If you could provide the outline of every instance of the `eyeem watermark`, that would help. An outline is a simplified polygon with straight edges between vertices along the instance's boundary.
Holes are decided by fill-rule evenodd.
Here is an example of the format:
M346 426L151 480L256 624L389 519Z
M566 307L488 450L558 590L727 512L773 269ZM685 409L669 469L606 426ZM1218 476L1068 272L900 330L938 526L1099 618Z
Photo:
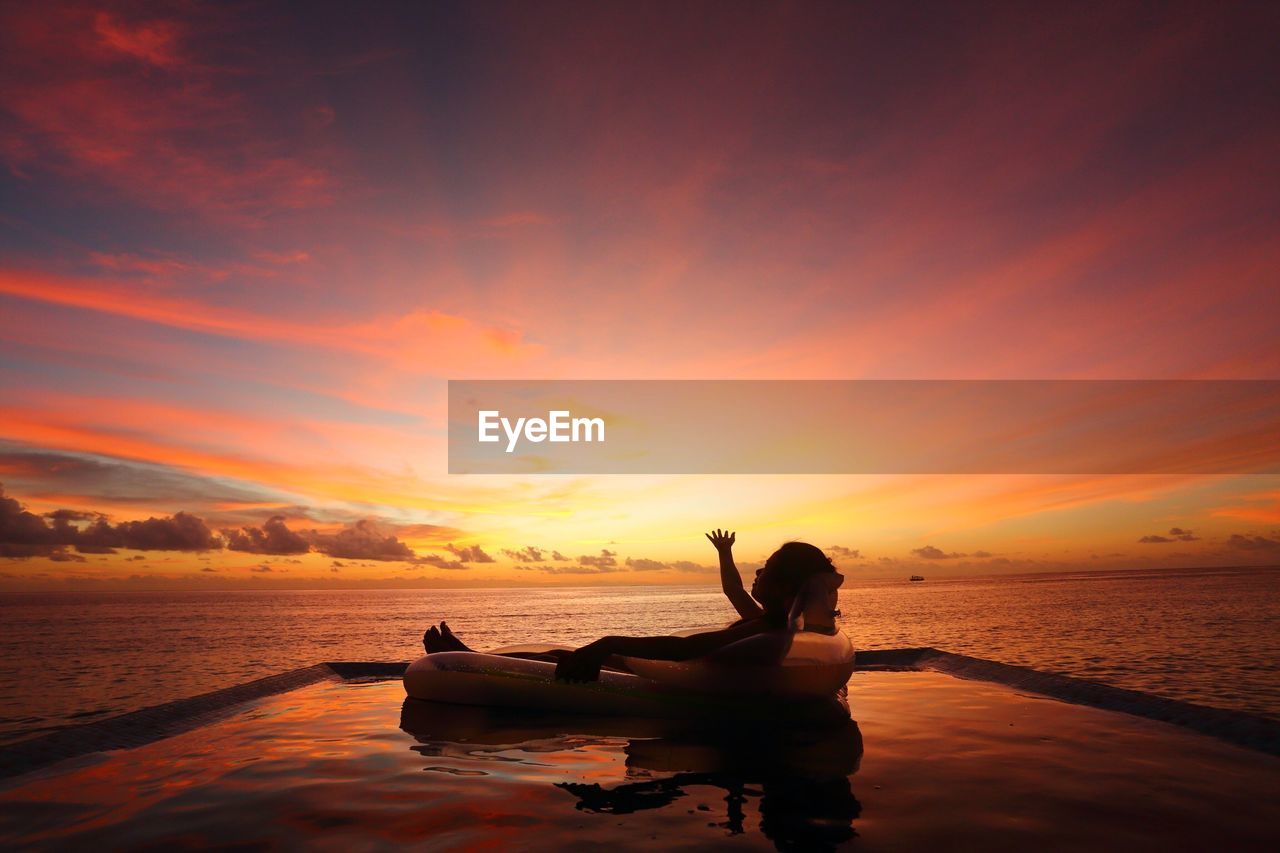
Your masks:
M450 380L448 388L448 471L453 474L1090 474L1160 474L1165 475L1280 474L1280 380L679 380Z
M532 443L547 441L555 443L605 442L605 421L601 418L573 417L568 410L550 410L546 419L538 417L519 417L513 422L496 410L480 410L478 414L478 441L484 443L500 442L499 428L508 441L504 452L513 454L521 438Z

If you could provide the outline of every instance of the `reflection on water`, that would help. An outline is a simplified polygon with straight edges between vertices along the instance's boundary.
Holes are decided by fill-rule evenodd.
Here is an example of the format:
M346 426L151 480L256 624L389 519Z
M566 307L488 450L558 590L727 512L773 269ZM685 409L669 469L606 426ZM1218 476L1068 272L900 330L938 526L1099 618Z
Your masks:
M858 720L831 728L783 724L766 731L722 721L700 727L672 721L515 714L406 701L400 682L321 683L252 703L228 718L138 747L83 757L26 777L0 781L0 850L57 849L425 850L706 849L730 843L735 850L852 848L866 850L1219 850L1278 850L1276 759L1155 723L933 673L859 673L849 693Z
M401 715L401 728L418 742L412 749L427 758L442 757L548 766L538 757L590 745L620 745L625 755L626 781L621 783L553 782L579 812L597 815L624 815L649 810L680 809L689 814L707 810L708 826L736 836L758 831L779 849L829 849L856 836L853 822L862 811L849 779L858 770L863 752L863 739L857 723L846 716L823 725L749 724L719 720L697 722L574 716L456 706L405 699ZM722 790L725 814L713 816L707 805L694 805L691 792L695 787ZM423 770L459 773L430 763Z

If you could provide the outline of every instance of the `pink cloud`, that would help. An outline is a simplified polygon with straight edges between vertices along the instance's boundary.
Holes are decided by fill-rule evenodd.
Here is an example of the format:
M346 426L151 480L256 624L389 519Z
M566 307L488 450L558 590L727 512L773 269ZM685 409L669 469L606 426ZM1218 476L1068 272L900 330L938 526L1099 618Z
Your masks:
M12 5L0 20L8 32L5 82L0 87L0 102L16 121L3 149L12 170L28 176L43 169L78 181L87 180L114 193L160 209L188 211L211 218L252 224L275 211L318 206L331 200L337 184L322 143L304 139L281 122L269 122L240 83L243 69L219 68L201 55L212 28L208 20L145 17L96 11L92 5L69 4L52 11L43 6ZM198 13L206 18L220 13L212 6Z

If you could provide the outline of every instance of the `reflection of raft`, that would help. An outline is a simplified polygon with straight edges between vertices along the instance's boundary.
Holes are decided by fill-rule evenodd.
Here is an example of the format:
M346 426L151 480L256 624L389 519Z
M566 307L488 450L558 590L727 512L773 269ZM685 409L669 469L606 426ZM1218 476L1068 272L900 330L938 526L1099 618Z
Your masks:
M572 759L583 744L611 740L610 749L624 752L626 774L591 773L592 782L562 781L555 786L572 796L577 811L622 815L657 809L673 816L689 807L688 795L705 797L709 786L723 789L724 812L707 815L724 821L715 825L744 836L757 829L780 850L828 850L854 837L851 824L862 812L848 778L859 770L864 744L857 724L846 716L800 725L778 725L778 719L746 721L737 715L702 720L573 715L423 702L409 698L402 707L401 728L420 743L412 748L426 757L427 769L482 775L498 760L507 768L525 763L544 769Z
M554 680L554 663L470 652L445 652L428 655L411 664L403 676L406 693L412 698L457 704L591 714L672 717L730 713L738 718L755 712L765 717L819 715L829 716L853 670L854 650L844 633L789 632L779 631L742 640L718 652L714 659L672 662L624 658L632 673L602 671L598 682L579 685ZM759 660L762 646L781 652L779 664L764 666L740 661ZM547 647L522 646L499 650L505 652L546 651Z
M627 768L661 772L733 773L751 777L779 775L817 777L846 777L857 772L864 747L858 726L847 715L805 726L776 726L772 720L752 722L733 717L711 720L666 719L613 715L599 716L451 705L407 699L402 707L401 728L429 748L425 754L463 758L502 753L522 753L539 762L537 755L578 748L583 737L624 739Z

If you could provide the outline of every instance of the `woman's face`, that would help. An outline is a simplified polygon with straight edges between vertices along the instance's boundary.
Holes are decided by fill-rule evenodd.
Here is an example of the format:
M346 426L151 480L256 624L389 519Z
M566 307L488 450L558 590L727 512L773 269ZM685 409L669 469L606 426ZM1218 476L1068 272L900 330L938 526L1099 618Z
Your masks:
M779 592L774 581L773 573L769 572L767 565L757 570L750 592L751 596L759 603L767 609L777 602Z

